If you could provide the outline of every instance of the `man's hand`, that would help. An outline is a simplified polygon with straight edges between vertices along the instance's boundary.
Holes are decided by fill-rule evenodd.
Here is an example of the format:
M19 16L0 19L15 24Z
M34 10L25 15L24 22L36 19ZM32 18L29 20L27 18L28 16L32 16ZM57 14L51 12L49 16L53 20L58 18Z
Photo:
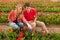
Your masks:
M31 25L28 23L27 24L28 28L32 29Z

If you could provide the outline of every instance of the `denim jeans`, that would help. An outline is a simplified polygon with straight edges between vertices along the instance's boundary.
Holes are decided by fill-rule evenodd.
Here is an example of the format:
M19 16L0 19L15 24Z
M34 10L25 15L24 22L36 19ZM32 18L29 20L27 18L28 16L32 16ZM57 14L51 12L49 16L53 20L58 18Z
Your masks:
M7 24L15 30L19 28L20 27L24 27L24 24L22 22L16 23L18 24L14 23L10 23L10 22Z
M18 24L14 23L10 23L9 21L8 25L14 29L15 30L16 30L20 27L24 27L24 24L22 22L16 23ZM30 32L30 30L32 29L28 28L28 32Z

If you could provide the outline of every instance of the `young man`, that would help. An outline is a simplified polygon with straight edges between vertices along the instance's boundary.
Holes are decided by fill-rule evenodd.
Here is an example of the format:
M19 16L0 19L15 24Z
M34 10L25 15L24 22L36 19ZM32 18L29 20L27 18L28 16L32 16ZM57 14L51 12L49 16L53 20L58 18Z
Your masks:
M44 23L36 20L37 18L37 13L35 9L30 7L30 3L25 3L24 7L25 6L24 12L23 10L23 14L28 23L27 22L27 26L28 24L30 29L34 29L35 30L36 23L39 27L40 26L44 27L42 28L45 29L48 34L48 31Z

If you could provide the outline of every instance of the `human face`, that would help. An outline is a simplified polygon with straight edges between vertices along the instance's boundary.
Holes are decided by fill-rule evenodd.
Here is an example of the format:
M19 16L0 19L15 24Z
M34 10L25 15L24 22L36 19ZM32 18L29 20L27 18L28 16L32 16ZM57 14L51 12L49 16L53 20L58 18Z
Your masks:
M17 10L18 13L21 13L22 11L22 7L18 7Z
M26 7L27 12L30 12L30 7Z

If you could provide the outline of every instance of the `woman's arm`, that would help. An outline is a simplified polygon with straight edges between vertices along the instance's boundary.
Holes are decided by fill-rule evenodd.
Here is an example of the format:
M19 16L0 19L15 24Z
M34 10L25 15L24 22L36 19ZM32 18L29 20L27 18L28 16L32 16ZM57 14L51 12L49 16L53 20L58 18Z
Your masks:
M8 15L8 21L11 22L12 22L11 18L12 14L11 16L12 12L12 10Z

